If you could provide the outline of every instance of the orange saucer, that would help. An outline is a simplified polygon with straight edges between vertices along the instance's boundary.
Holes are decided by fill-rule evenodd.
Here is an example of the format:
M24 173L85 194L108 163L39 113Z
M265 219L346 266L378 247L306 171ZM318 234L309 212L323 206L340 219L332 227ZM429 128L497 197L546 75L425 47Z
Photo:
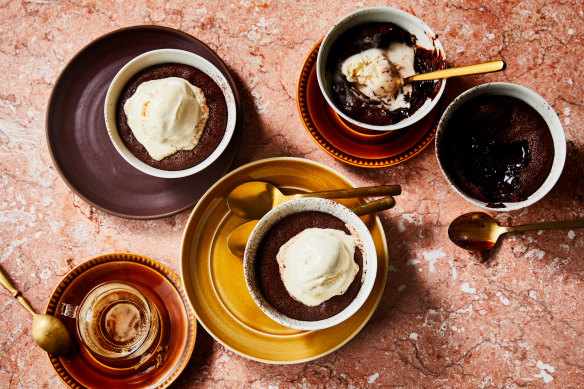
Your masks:
M72 388L98 387L117 388L139 388L148 387L165 388L176 379L186 366L194 348L196 333L196 319L188 302L179 278L164 265L149 258L138 255L125 253L113 253L91 259L81 264L69 272L55 289L47 305L46 314L54 316L60 303L78 305L86 294L96 286L104 282L114 280L125 282L139 288L157 308L161 316L162 330L158 346L152 358L137 367L118 368L103 364L91 356L79 340L74 319L58 315L68 329L73 339L73 344L67 353L59 357L48 353L50 361L56 373L65 384Z
M303 65L298 84L297 93L297 103L300 116L306 129L319 146L334 157L344 162L355 166L375 168L396 165L414 156L420 152L433 140L440 117L438 113L444 110L444 98L430 114L416 124L399 130L384 132L365 129L345 122L338 115L327 103L319 87L316 72L316 60L321 41L312 48Z

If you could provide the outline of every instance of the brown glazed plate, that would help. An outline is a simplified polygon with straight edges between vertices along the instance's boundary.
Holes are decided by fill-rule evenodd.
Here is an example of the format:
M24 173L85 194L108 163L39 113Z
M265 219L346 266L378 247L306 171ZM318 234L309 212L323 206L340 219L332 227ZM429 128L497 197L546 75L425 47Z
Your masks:
M81 344L76 330L75 319L58 315L72 335L73 343L70 350L61 357L48 354L51 363L56 373L65 384L72 388L96 387L113 388L123 387L127 389L149 387L164 388L171 384L186 367L194 348L196 336L196 317L191 309L179 278L165 266L154 260L140 255L125 253L112 253L93 258L77 266L66 275L53 292L47 305L46 314L54 316L60 303L78 305L86 294L92 289L103 282L116 280L128 283L140 289L157 308L161 315L164 342L159 346L161 361L157 364L138 371L132 368L118 369L99 363L91 357Z
M237 106L239 102L236 85L225 64L208 46L186 33L166 27L154 26L135 26L114 31L96 39L85 47L71 60L58 77L49 100L46 119L46 131L48 147L55 166L65 182L74 192L88 203L105 212L121 217L136 219L150 219L170 216L193 206L209 187L227 172L239 147L240 132L238 128L224 153L212 164L201 172L185 178L169 179L157 178L141 172L130 165L116 151L107 133L104 118L104 99L111 80L126 63L138 55L151 50L167 48L181 49L199 55L214 64L227 79L233 91Z
M316 61L321 42L317 42L304 62L299 78L297 92L297 103L300 116L306 129L318 145L331 155L341 161L356 166L373 168L390 166L398 164L420 153L434 138L441 113L444 109L444 97L436 108L423 119L414 125L399 130L383 132L371 130L359 127L344 121L339 116L327 103L319 87L316 72Z

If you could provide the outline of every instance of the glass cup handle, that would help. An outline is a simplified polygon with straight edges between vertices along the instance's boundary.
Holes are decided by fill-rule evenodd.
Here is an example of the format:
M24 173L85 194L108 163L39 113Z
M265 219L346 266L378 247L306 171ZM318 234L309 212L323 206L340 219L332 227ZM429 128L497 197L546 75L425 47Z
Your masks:
M76 318L79 310L79 306L65 303L60 303L57 310L57 314L68 317L72 318Z

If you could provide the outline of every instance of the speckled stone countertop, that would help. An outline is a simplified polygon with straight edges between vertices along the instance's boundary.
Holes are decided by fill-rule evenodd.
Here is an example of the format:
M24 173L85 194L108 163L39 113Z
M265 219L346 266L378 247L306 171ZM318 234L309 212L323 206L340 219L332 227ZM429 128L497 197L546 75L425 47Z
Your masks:
M71 191L54 168L45 139L45 113L49 95L59 73L80 48L105 33L130 25L153 24L177 28L202 40L220 55L235 76L242 96L243 138L234 166L273 156L297 156L324 163L361 185L400 183L404 188L395 208L380 214L389 244L389 274L384 296L369 323L355 338L337 351L311 362L284 366L264 364L246 359L226 349L199 327L194 356L174 387L540 387L584 387L584 230L538 231L507 236L486 262L448 242L447 227L457 215L476 209L451 190L438 168L433 145L398 166L376 169L354 168L331 157L312 140L299 118L295 99L299 72L310 49L340 17L362 7L392 4L423 19L439 35L451 66L503 58L509 68L503 73L452 80L447 90L449 100L473 85L491 81L505 81L523 85L538 92L553 106L565 128L568 152L564 172L556 186L542 201L521 211L495 213L503 225L584 218L584 75L582 68L584 40L584 6L580 0L445 1L407 0L399 2L349 1L328 2L263 0L253 1L26 1L4 0L0 2L0 57L2 86L0 92L0 262L37 311L43 311L52 290L71 268L96 255L118 251L138 253L157 259L178 273L181 235L191 210L156 221L133 221L112 216L89 206ZM30 337L30 316L6 291L0 292L0 388L63 387L44 353Z

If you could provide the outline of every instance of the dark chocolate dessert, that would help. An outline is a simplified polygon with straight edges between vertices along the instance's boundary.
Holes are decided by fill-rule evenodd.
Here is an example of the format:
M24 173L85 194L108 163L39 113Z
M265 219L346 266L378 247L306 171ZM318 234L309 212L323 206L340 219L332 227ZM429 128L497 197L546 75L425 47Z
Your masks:
M476 199L486 203L491 207L502 207L501 202L517 202L525 200L541 186L550 172L554 156L554 147L551 133L545 121L535 109L519 99L507 96L480 96L467 101L459 107L449 120L437 143L438 158L456 186L463 192Z
M355 249L354 261L359 267L359 271L345 293L335 296L316 306L307 306L290 296L284 285L280 274L279 265L276 258L280 247L290 239L306 229L311 228L328 228L341 230L350 235L350 233L344 222L336 217L326 213L314 211L308 211L287 216L271 228L262 239L257 251L255 263L255 271L258 287L267 302L280 312L289 317L298 320L313 321L325 319L331 317L345 309L356 297L361 287L363 260L363 254L357 245Z
M196 165L206 159L217 147L225 134L227 119L227 105L222 90L207 74L191 66L179 64L163 64L153 66L142 71L132 78L124 88L118 102L116 116L119 135L126 146L138 159L155 168L166 170L183 170ZM188 81L193 85L199 87L204 93L209 111L209 117L202 135L197 145L191 150L181 150L159 161L152 158L144 146L137 140L128 124L128 120L124 111L124 103L135 93L137 88L141 83L152 80L167 78L168 77L179 77Z
M371 99L362 93L346 78L341 69L344 61L353 55L372 48L387 49L393 42L402 43L414 49L414 69L416 73L424 73L445 68L445 61L437 49L427 50L416 45L416 37L403 29L391 23L368 23L356 26L343 33L335 42L326 63L326 73L332 73L332 88L334 101L347 115L358 121L374 125L391 125L411 116L428 100L437 95L441 85L442 80L421 81L412 83L413 88L412 92L407 99L410 104L409 108L402 108L391 111L377 101Z

